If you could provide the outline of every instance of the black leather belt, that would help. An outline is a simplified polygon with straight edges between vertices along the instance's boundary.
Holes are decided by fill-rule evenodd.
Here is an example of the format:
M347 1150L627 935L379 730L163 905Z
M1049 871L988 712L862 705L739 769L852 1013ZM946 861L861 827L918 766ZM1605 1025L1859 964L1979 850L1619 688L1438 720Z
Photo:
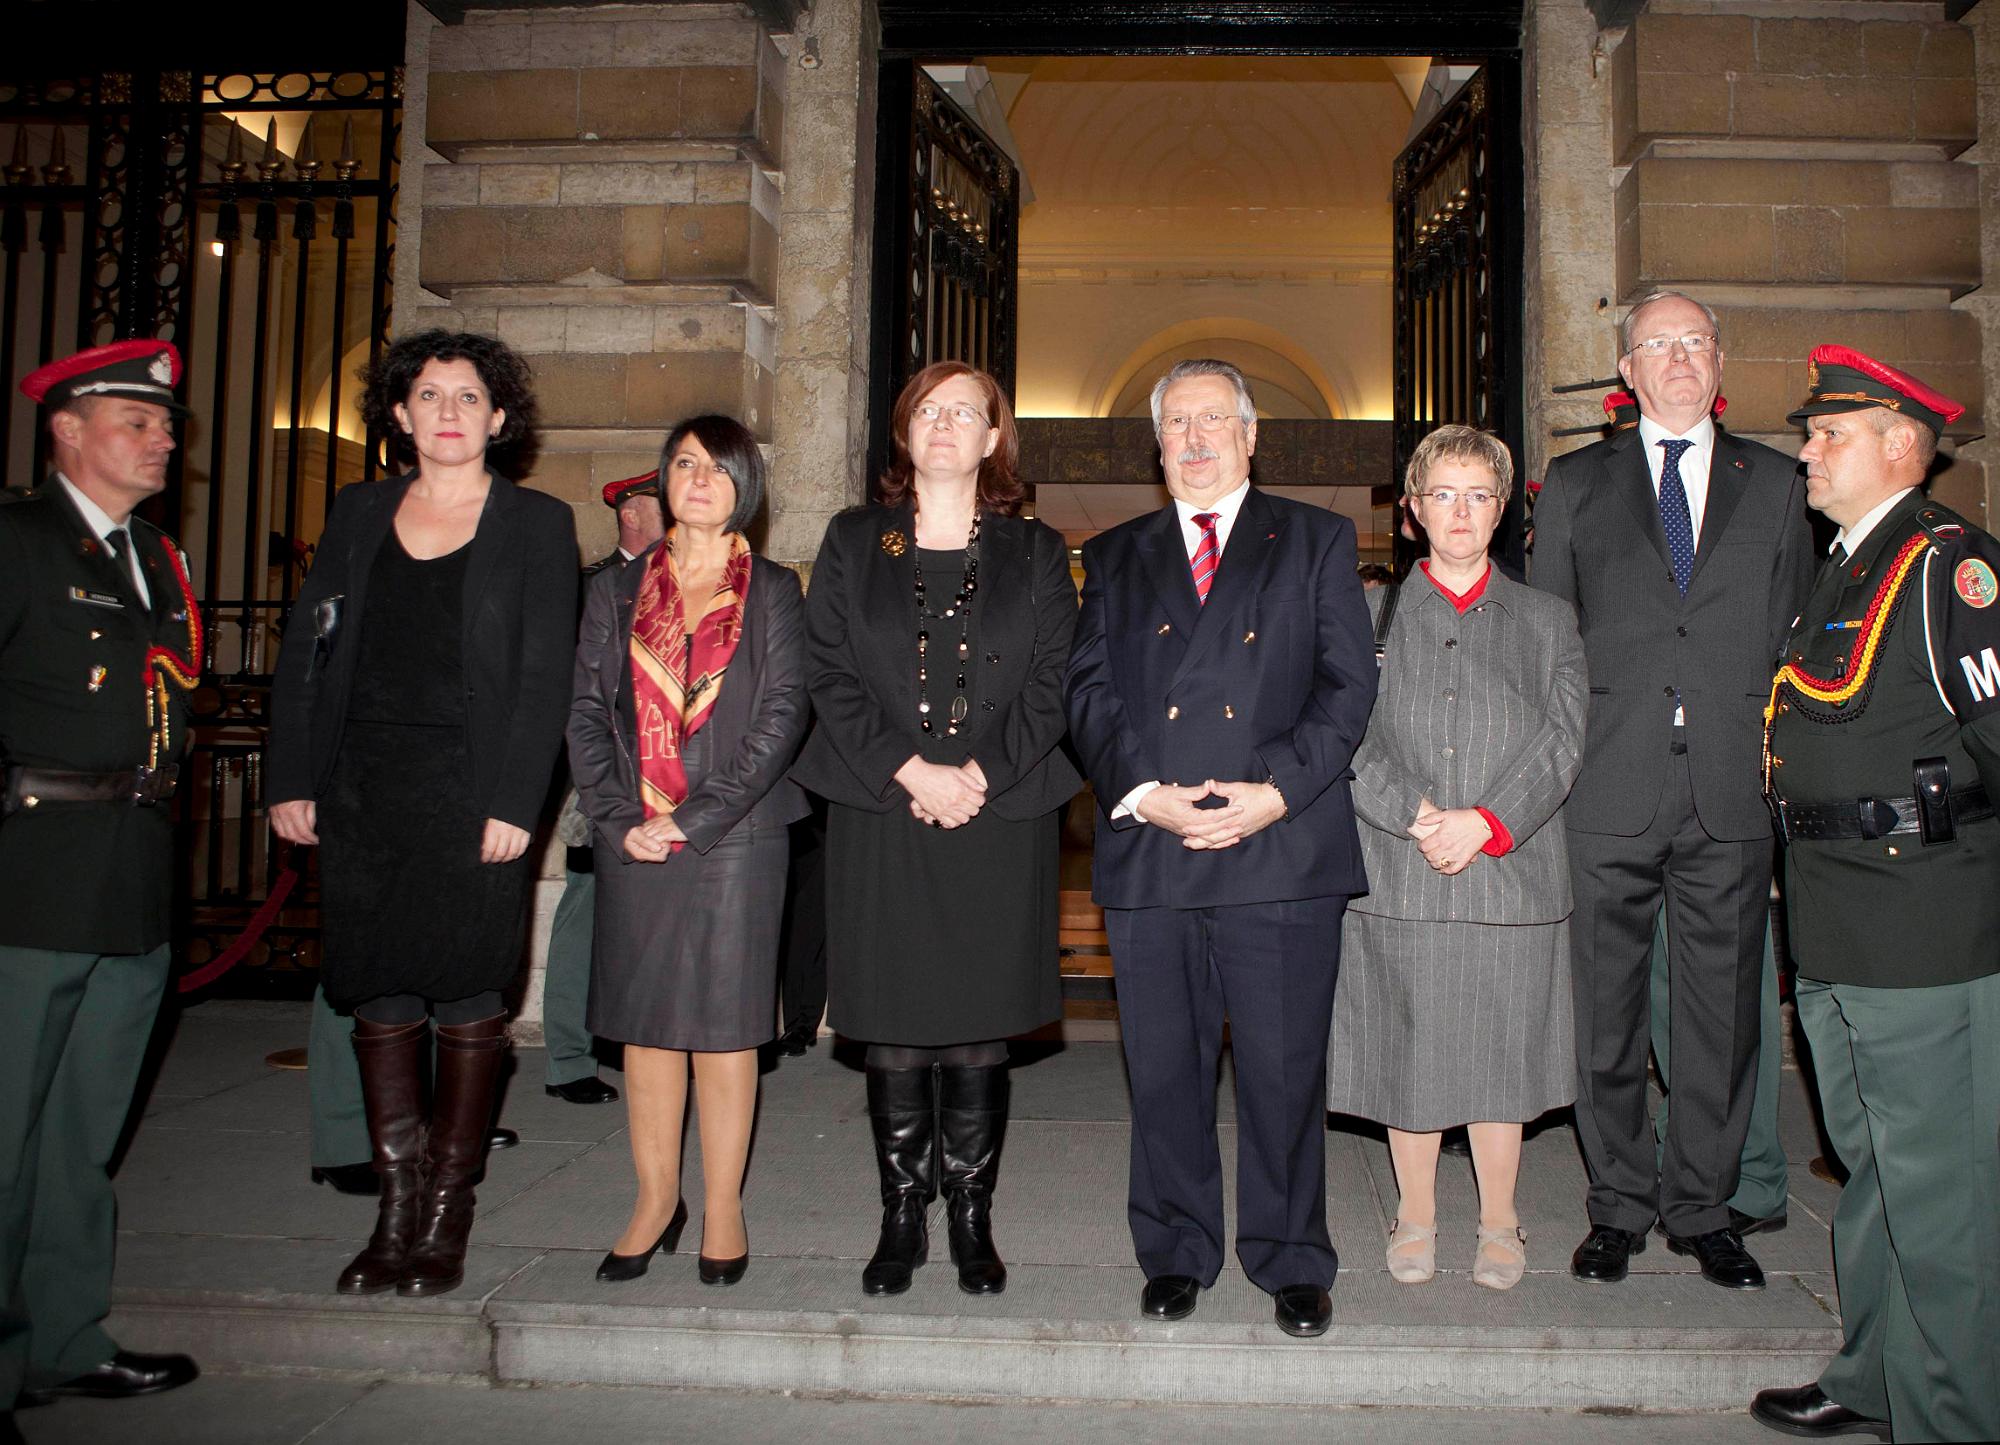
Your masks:
M1779 799L1777 809L1782 836L1789 841L1865 840L1920 833L1921 826L1916 798L1863 798L1846 802L1805 804ZM1950 815L1955 826L1995 817L1995 811L1983 786L1976 786L1949 794Z
M49 802L109 802L148 806L171 798L175 789L178 767L175 763L159 769L138 768L113 772L77 772L18 766L6 767L4 801L0 801L0 813L8 815Z

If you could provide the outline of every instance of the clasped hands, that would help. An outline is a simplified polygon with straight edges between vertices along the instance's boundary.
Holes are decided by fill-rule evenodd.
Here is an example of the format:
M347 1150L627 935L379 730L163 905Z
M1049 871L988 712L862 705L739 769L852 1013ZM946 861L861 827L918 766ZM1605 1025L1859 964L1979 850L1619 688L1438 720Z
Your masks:
M308 798L271 804L268 813L272 829L284 842L305 846L316 845L319 841L316 830L317 818L316 802ZM484 823L479 860L483 863L510 863L520 858L532 840L529 831L496 818L487 818Z
M672 843L687 841L685 835L670 814L659 814L630 829L622 842L628 858L639 862L662 863L670 856Z
M1135 808L1136 815L1147 823L1180 836L1186 848L1199 851L1228 848L1284 817L1288 807L1280 791L1269 782L1223 782L1210 779L1199 786L1157 785L1144 794ZM1214 796L1226 800L1222 807L1200 807L1201 800Z
M1461 873L1483 854L1479 851L1493 836L1491 827L1476 808L1439 809L1427 798L1421 798L1416 818L1405 831L1418 842L1420 851L1433 869L1445 877Z
M909 808L913 816L921 822L944 829L954 829L972 821L986 802L987 780L978 763L971 758L958 765L933 764L913 754L896 772L894 779L910 796Z

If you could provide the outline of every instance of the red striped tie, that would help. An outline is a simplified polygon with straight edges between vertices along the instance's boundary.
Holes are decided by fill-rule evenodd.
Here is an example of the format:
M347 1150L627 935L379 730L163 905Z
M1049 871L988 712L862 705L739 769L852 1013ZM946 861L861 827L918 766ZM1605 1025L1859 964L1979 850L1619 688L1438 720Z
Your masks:
M1205 606L1219 563L1219 546L1216 528L1218 513L1201 513L1192 518L1202 531L1191 561L1194 586L1199 600Z

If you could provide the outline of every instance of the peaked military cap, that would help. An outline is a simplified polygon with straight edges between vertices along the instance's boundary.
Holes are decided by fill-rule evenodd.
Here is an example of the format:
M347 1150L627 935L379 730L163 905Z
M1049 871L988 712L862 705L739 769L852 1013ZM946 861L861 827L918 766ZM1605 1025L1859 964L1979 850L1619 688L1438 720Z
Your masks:
M1813 349L1808 364L1809 395L1802 405L1788 414L1787 421L1797 424L1810 417L1881 407L1917 421L1939 435L1965 412L1966 408L1906 373L1845 346L1824 344Z
M640 475L606 483L601 490L604 503L614 509L630 498L651 495L664 501L659 486L659 473L656 469Z
M119 397L161 405L183 418L192 412L177 399L173 389L180 379L182 367L178 349L169 341L135 338L84 350L36 369L19 383L22 393L53 410L80 398L95 396Z

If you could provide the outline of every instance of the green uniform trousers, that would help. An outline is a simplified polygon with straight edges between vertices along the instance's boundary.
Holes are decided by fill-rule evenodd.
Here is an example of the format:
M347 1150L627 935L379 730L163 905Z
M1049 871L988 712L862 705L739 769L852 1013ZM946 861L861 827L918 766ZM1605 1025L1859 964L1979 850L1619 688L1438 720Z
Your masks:
M1782 1062L1782 1018L1773 935L1767 922L1760 1004L1760 1032L1757 1079L1749 1129L1741 1157L1738 1188L1727 1202L1729 1207L1759 1220L1786 1213L1788 1205L1788 1166L1779 1133L1779 1098ZM1656 921L1651 974L1651 1044L1662 1085L1669 1085L1670 1019L1666 925L1664 908ZM1663 1152L1671 1099L1665 1093L1655 1115L1656 1136Z
M555 1086L594 1076L598 1069L586 1020L592 964L595 886L594 873L568 870L565 877L565 887L554 914L544 979L543 1020L547 1060L546 1083Z
M372 1161L372 1148L365 1116L358 1063L352 1047L353 1016L339 1014L328 1004L322 989L315 989L308 1043L307 1073L311 1107L310 1149L312 1166L319 1169Z
M128 1116L169 971L169 949L165 944L143 955L103 955L0 946L0 1164L0 1297L0 1408L10 1407L20 1390L53 1384L95 1368L112 1358L117 1346L101 1327L111 1305L117 1207L108 1170Z
M1827 1132L1849 1174L1833 1219L1833 1249L1845 1343L1818 1381L1830 1399L1864 1415L1889 1421L1897 1442L2000 1439L2000 974L1970 982L1914 988L1872 988L1797 979L1796 1005L1812 1054Z

